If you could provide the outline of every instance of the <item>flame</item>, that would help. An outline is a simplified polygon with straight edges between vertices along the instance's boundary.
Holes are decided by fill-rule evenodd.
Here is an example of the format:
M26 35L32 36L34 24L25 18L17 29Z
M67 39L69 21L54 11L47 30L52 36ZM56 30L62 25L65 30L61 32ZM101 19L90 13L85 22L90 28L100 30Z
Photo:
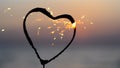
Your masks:
M72 28L76 28L76 22L75 21L72 25Z

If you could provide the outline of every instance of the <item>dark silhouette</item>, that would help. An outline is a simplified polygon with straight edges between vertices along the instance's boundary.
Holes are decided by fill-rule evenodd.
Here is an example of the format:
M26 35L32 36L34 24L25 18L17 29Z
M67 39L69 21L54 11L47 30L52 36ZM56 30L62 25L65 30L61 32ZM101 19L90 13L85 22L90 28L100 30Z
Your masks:
M33 49L34 50L36 55L37 55L37 57L42 65L43 65L43 68L45 68L45 65L50 62L56 58L66 50L70 45L74 39L76 34L76 26L74 29L73 35L71 40L67 45L65 48L52 58L48 60L45 60L41 58L37 51L37 50L34 45L28 33L26 26L26 20L29 14L33 13L34 12L40 12L44 14L50 18L54 20L62 18L65 18L71 21L72 25L75 21L72 16L71 16L67 14L65 14L54 17L50 14L51 13L46 10L47 9L41 8L35 8L33 9L27 13L27 14L24 19L23 23L23 27L24 33L30 45Z

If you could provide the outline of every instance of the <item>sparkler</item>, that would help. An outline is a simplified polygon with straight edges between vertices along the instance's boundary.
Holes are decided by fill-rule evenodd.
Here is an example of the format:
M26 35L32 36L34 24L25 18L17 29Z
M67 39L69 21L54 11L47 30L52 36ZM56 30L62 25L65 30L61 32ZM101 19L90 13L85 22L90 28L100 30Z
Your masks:
M35 8L28 12L27 15L25 17L23 22L23 30L24 30L25 35L30 45L33 49L35 51L35 53L37 55L37 57L40 61L43 66L43 68L45 68L45 65L53 60L59 56L60 55L69 47L73 40L73 41L76 34L76 23L74 23L75 22L74 19L72 18L73 17L67 14L61 15L55 17L51 16L53 15L53 12L52 13L47 11L46 9L43 8ZM68 23L69 24L69 26L73 26L68 29L73 28L74 30L72 38L68 44L67 45L62 51L59 52L57 55L55 55L54 57L48 60L44 60L40 57L40 55L38 54L37 49L35 47L27 31L27 29L26 29L26 20L29 14L31 14L32 12L40 12L46 15L46 16L48 16L49 18L53 19L54 21L55 19L65 18L71 21L70 22L71 22L71 25L70 25L70 23ZM62 30L60 35L61 35L61 39L63 38L64 35L63 33L64 33L64 30ZM51 31L51 34L54 34L57 33L55 31ZM54 23L54 26L58 25L56 23ZM53 38L55 40L57 39L56 37ZM60 23L58 21L55 22ZM57 31L59 31L59 27ZM40 30L40 28L37 29ZM51 44L54 45L54 43ZM50 29L51 27L49 27ZM48 8L49 9L49 8ZM65 21L64 21L65 22ZM65 23L66 24L66 23ZM48 27L47 28L48 28Z
M56 44L54 43L59 40L63 40L64 36L64 34L67 30L71 31L69 30L76 28L76 23L75 21L72 25L71 22L67 21L63 19L59 20L50 20L52 19L48 20L51 21L52 25L50 26L49 24L47 28L50 32L49 34L53 36L53 40L52 38L53 42L51 44L52 46ZM37 32L37 36L41 35L39 34L41 33L39 33L41 28L39 27L38 26ZM37 20L36 18L36 21L40 21L42 20L38 18ZM49 9L50 9L50 8L49 7ZM64 26L61 26L62 25ZM56 37L55 38L55 36L56 36Z
M54 20L50 19L53 23L53 25L52 26L48 26L47 29L51 30L50 31L49 35L50 33L53 37L52 38L53 41L52 43L49 43L53 46L57 45L54 43L54 41L59 40L57 39L64 40L65 38L65 32L66 30L70 30L73 29L74 31L74 32L73 36L71 40L65 48L52 58L48 60L41 59L41 58L38 53L35 47L34 47L32 42L28 34L29 33L25 31L28 31L25 29L24 31L26 35L27 33L26 37L30 44L34 50L38 58L43 66L43 68L45 68L45 65L50 62L56 58L66 50L72 42L75 36L76 30L76 25L80 26L78 25L80 25L81 28L82 26L85 31L87 28L88 27L84 24L87 22L83 21L86 19L86 16L80 16L82 17L78 18L79 19L75 21L77 22L73 21L72 20L72 24L71 21L67 21L63 19L61 20ZM15 15L10 13L12 9L13 8L8 8L3 11L3 12L7 14L10 14L8 15L12 17ZM37 36L41 35L40 34L41 27L38 27L37 30ZM2 27L1 32L3 32L3 33L7 31L8 30L3 28ZM89 21L86 21L90 23L87 23L91 25L95 24L87 19ZM21 16L20 20L21 19L25 19L24 20L26 19L26 16ZM43 19L36 19L37 22L39 22ZM63 26L63 28L59 26L60 23L64 23L62 24ZM54 12L50 11L50 14L53 15L53 13ZM58 34L59 36L58 37L53 35ZM24 23L24 28L26 28L26 27ZM56 28L57 29L52 29L52 28ZM47 9L50 10L50 8ZM31 12L33 12L32 10ZM25 23L25 21L23 22ZM31 14L32 16L32 13Z
M53 26L47 26L49 27L46 28L51 29L50 33L51 35L55 35L57 33L59 36L59 38L57 37L53 37L54 42L56 40L58 40L60 38L62 41L64 38L64 34L65 36L64 32L69 29L69 30L74 29L75 30L74 33L72 40L71 42L70 40L70 42L67 46L67 47L64 47L66 48L62 50L64 51L62 51L57 55L49 60L45 60L41 59L38 53L37 52L36 48L34 48L33 44L30 38L26 29L25 29L24 30L25 34L27 34L26 37L28 40L30 44L35 51L36 54L42 65L44 65L53 60L57 57L63 52L65 51L63 50L66 50L68 46L69 46L73 40L75 36L76 29L76 25L79 25L77 24L81 25L82 28L82 25L85 25L85 22L82 20L86 19L86 18L85 14L84 16L81 16L80 19L76 20L76 22L72 20L71 21L61 20L55 20L51 19L52 23L53 21ZM38 27L37 35L39 36L40 34L41 27ZM27 17L29 14L20 18L24 19L24 22L25 23L25 21L27 18ZM7 12L11 10L12 10L12 8L8 8L3 12ZM63 23L63 26L64 28L57 26L61 23ZM49 16L54 14L53 13L51 10L50 13L47 14L51 14L49 15L47 16L50 17L52 16ZM95 24L93 22L89 22L90 26L91 25ZM6 29L1 29L1 33L2 32L6 31ZM56 30L52 30L53 27L54 26L55 28L56 26ZM83 29L87 29L87 27L85 26L83 26ZM37 11L32 11L30 12L32 16L32 12L36 12ZM36 21L41 21L41 19L37 19ZM56 45L55 44L53 41L52 45ZM47 8L47 10L50 10L50 8ZM24 27L25 28L27 28L26 27L24 23ZM13 16L11 13L10 16ZM41 12L45 14L45 13L41 11ZM53 18L55 18L55 17L51 17ZM69 17L68 19L70 20Z
M46 28L50 30L50 31L49 35L50 33L53 37L53 41L51 44L52 46L54 42L54 46L55 44L55 42L59 40L56 40L59 39L64 40L62 39L66 36L64 36L66 31L69 30L70 31L72 29L76 28L76 25L81 25L81 26L85 31L87 29L87 25L85 24L88 24L93 25L94 23L87 18L88 17L84 15L82 16L77 20L76 19L76 23L75 21L72 25L71 22L64 19L58 20L54 20L50 19L49 22L50 20L52 24L50 27L50 25ZM55 38L54 37L56 34L58 37L57 39ZM39 31L38 29L37 34L39 37ZM50 10L50 8L47 9ZM39 20L41 20L40 18ZM62 26L61 27L61 25L62 25Z

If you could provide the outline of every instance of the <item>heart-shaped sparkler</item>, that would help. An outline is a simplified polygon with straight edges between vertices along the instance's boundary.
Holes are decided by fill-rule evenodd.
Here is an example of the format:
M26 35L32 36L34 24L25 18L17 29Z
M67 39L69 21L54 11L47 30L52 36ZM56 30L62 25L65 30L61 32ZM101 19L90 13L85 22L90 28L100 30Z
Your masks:
M33 49L34 50L36 55L37 55L37 57L42 65L43 65L43 68L45 68L45 65L50 62L56 58L66 50L70 45L73 41L75 37L76 33L76 24L72 16L71 16L67 14L65 14L54 17L49 13L51 12L49 12L44 8L35 8L33 9L27 13L27 14L24 19L23 23L23 27L24 33L30 45ZM62 18L65 18L69 20L74 27L73 35L71 40L70 41L66 46L66 47L62 49L64 50L61 50L58 54L51 58L52 59L46 60L42 59L38 53L36 48L33 43L30 37L26 27L26 20L29 15L30 14L34 12L40 12L52 19L54 20Z

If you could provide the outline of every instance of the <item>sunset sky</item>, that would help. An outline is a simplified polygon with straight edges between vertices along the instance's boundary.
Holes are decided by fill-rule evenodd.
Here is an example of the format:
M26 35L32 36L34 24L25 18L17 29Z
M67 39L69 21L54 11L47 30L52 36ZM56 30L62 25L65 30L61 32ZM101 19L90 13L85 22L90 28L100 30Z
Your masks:
M81 20L81 17L84 17L83 24L77 24L77 33L76 37L74 41L74 44L78 44L80 45L84 44L95 45L103 44L108 45L119 45L120 43L120 0L51 0L53 1L47 0L1 0L0 3L0 46L3 45L9 45L24 44L28 44L24 35L23 30L22 23L23 25L23 19L27 12L32 9L36 7L47 8L45 9L50 8L50 11L52 11L54 16L56 16L62 14L68 14L72 15L75 20L77 21ZM38 19L37 14L35 18ZM31 19L28 21L32 21L32 17ZM42 25L45 26L45 24Z
M76 36L70 47L56 59L46 65L46 68L120 68L120 0L0 0L0 68L42 68L42 66L39 62L33 49L30 47L28 42L24 34L23 27L23 21L26 14L32 9L37 7L41 8L45 8L52 14L50 15L57 16L63 14L68 14L72 16L75 19L77 31L76 32ZM46 16L41 13L36 12L29 15L26 22L27 24L27 29L30 36L36 48L38 53L42 59L47 60L48 60L53 57L61 51L68 43L71 40L73 32L73 28L71 28L71 26L70 21L66 19L52 20L50 19Z

